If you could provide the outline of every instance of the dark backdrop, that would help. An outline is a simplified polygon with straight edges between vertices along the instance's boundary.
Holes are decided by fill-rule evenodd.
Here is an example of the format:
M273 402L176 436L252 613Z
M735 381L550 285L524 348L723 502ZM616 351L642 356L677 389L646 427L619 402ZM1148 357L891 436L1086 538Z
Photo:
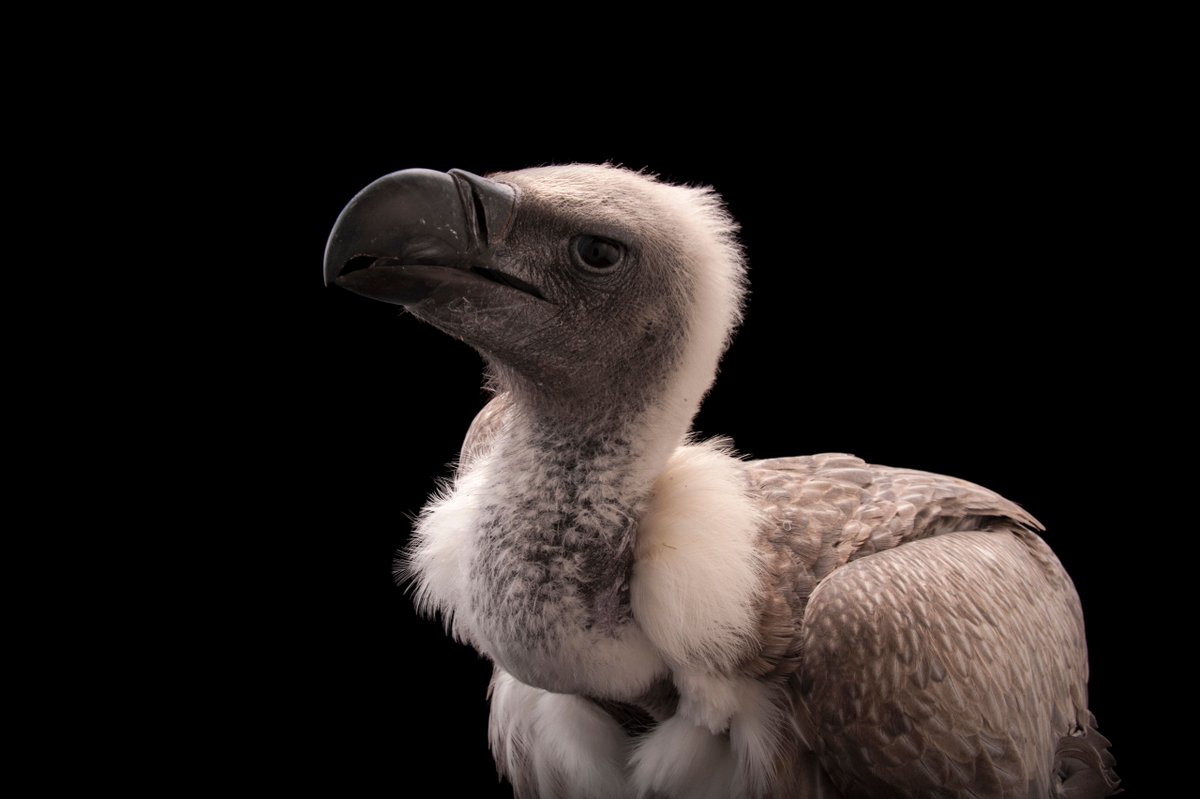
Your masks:
M381 174L408 167L462 168L483 174L545 163L610 161L655 171L666 179L715 185L740 223L749 257L752 292L746 319L695 424L700 433L726 435L754 458L842 450L875 462L952 474L990 487L1025 506L1049 527L1045 536L1077 583L1089 627L1092 706L1127 778L1136 773L1125 600L1130 588L1118 538L1135 515L1118 488L1127 448L1122 402L1138 370L1120 348L1126 322L1098 273L1112 253L1104 216L1096 213L1108 173L1095 167L1099 145L1069 103L1051 98L1040 102L917 109L900 104L790 119L743 107L715 119L688 105L666 127L644 128L587 106L516 128L510 111L451 117L388 111L365 121L299 121L257 152L257 176L271 185L288 258L261 261L271 284L292 290L263 332L257 363L288 388L259 405L255 422L272 428L283 411L300 408L279 450L293 489L278 498L289 524L277 539L279 589L269 595L270 666L258 687L275 723L265 737L288 775L344 793L382 783L415 784L423 779L467 796L509 796L508 786L497 786L486 742L488 663L448 639L437 622L419 619L391 574L393 553L409 539L410 519L448 469L473 414L481 407L480 360L472 351L393 309L321 285L321 250L338 212L357 190Z

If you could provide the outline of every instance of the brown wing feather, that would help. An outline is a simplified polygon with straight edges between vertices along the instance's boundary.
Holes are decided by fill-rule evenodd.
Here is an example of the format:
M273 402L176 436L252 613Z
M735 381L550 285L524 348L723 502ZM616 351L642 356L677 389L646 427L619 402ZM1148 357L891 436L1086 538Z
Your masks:
M747 462L746 467L751 489L759 497L768 519L761 544L768 557L769 590L764 594L759 637L764 646L744 668L754 675L786 675L797 666L801 624L808 598L820 580L852 560L893 548L905 542L957 530L979 530L994 524L1020 524L1041 530L1040 524L1018 505L980 486L955 478L916 471L869 465L855 456L835 453Z
M1063 795L1102 796L1117 785L1104 739L1092 730L1086 707L1087 662L1081 611L1075 590L1056 557L1034 532L1043 528L1028 512L994 492L960 479L923 472L870 465L850 455L826 455L747 462L747 477L769 517L761 541L768 558L768 588L761 603L760 650L742 666L747 673L770 680L786 679L796 696L798 730L848 796L1046 796L1052 784Z
M1074 589L1045 545L1034 534L1015 528L1011 531L949 533L857 560L831 574L812 594L804 619L800 694L818 734L817 751L835 782L848 797L1050 797L1058 740L1087 727L1086 692L1087 666L1082 617Z

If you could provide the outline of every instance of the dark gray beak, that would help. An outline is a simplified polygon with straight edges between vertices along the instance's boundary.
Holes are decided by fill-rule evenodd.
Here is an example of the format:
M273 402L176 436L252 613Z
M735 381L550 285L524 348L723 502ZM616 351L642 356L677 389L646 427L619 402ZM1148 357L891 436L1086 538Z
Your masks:
M326 246L324 265L324 281L361 295L393 304L410 305L428 300L438 301L494 289L497 283L544 300L538 288L493 268L493 249L506 236L518 203L514 188L456 169L444 173L422 169L407 169L380 178L358 193L339 215Z

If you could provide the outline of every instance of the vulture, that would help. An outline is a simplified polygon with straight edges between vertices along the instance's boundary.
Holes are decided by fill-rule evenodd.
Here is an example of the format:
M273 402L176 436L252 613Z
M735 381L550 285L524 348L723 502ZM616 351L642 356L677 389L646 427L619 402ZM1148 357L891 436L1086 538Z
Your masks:
M325 281L361 295L397 305L482 354L493 396L469 427L452 480L423 507L398 567L423 613L440 615L451 634L493 662L488 738L497 768L521 799L908 797L1100 797L1118 790L1112 757L1087 705L1088 664L1081 606L1073 584L1027 511L987 489L954 477L876 465L843 453L746 461L724 440L697 440L689 429L742 313L748 283L736 224L715 192L611 165L574 164L479 176L465 171L402 170L370 183L340 212L325 251Z

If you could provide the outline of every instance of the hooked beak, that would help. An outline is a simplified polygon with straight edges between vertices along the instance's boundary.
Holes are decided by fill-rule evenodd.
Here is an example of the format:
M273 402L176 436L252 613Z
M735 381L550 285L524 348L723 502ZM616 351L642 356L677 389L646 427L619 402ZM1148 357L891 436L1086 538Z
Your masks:
M515 188L455 168L446 173L422 169L406 169L378 179L357 194L339 215L325 249L324 281L364 296L389 303L410 306L427 302L448 303L459 298L493 302L499 285L502 293L515 290L544 301L541 290L517 277L494 268L494 247L506 237L518 203Z

